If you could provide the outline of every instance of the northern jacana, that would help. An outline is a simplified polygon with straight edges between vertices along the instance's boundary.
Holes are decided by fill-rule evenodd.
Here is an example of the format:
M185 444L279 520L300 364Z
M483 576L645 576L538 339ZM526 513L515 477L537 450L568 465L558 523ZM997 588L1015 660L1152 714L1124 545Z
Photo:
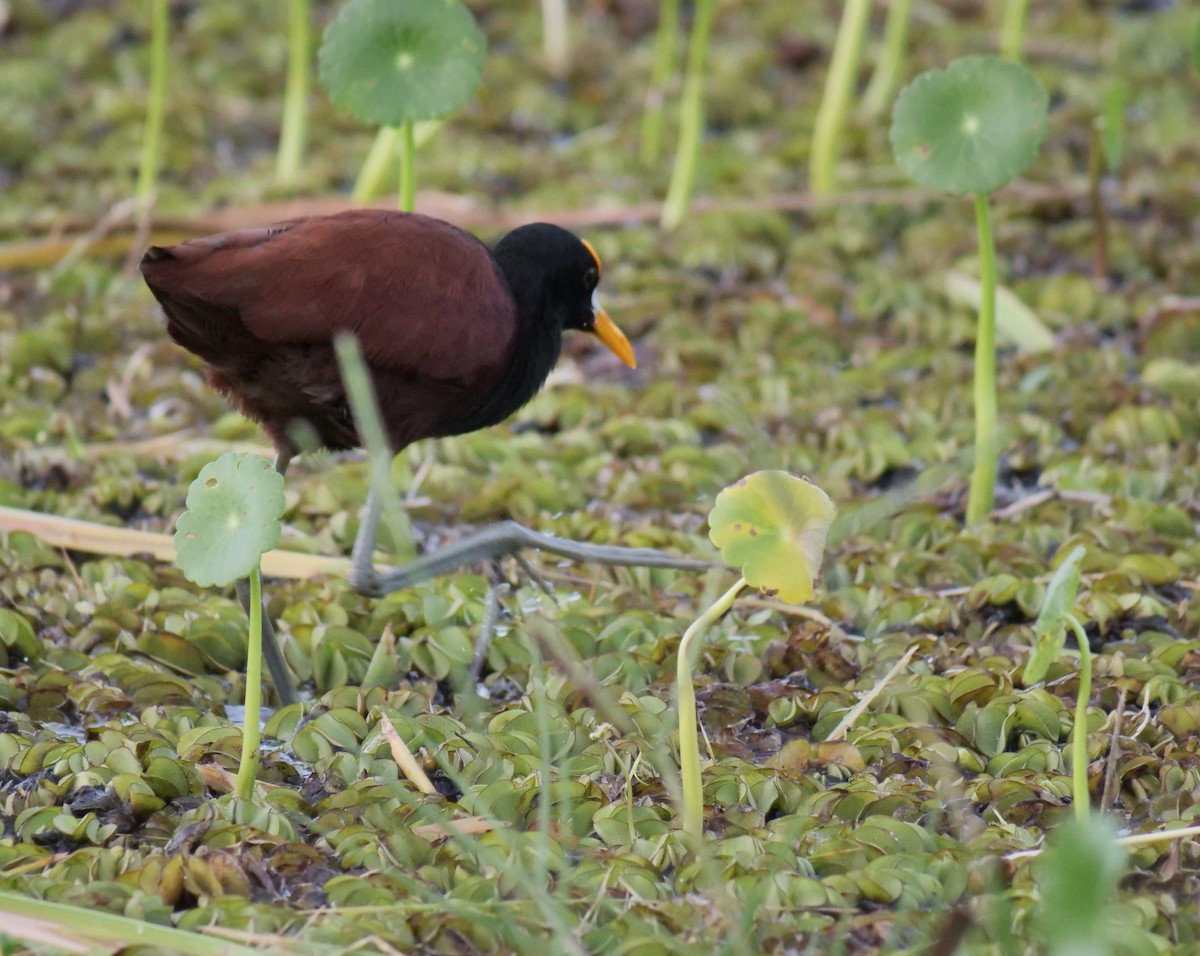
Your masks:
M329 216L303 218L147 250L141 262L141 273L166 314L168 335L204 361L209 382L249 417L261 423L274 442L281 471L298 450L290 428L295 421L307 422L323 446L336 450L360 445L333 351L333 337L344 330L356 334L371 376L393 452L424 438L466 433L503 421L536 394L560 355L564 330L591 331L628 365L636 365L630 343L595 300L602 264L589 243L550 223L522 226L505 235L492 251L471 235L443 221L420 215L376 210L352 210Z
M148 249L141 262L142 275L165 312L170 338L205 361L207 380L246 415L262 424L274 443L281 473L298 450L291 424L305 421L322 445L337 450L360 445L333 349L334 336L346 330L358 338L394 452L422 438L461 434L501 422L535 395L560 355L565 330L592 332L628 366L636 366L632 346L596 301L602 263L591 245L558 226L537 223L512 230L492 248L449 223L421 215L375 210L352 210L329 216L305 218ZM705 567L706 563L675 558L654 550L580 545L536 534L510 522L408 566L380 575L371 564L381 496L372 488L353 553L351 584L368 595L388 592L453 568L528 546L544 548L577 560L673 567ZM292 697L288 672L271 630L265 628L264 648L274 684L286 703Z

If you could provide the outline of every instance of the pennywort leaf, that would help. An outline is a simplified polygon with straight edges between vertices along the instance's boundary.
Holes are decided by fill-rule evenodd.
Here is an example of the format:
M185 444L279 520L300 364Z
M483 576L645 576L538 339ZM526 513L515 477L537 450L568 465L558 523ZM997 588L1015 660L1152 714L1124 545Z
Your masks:
M823 490L810 482L780 470L766 470L747 476L719 493L709 517L710 538L726 562L741 569L747 583L791 603L800 603L811 599L822 559L828 531L836 512L835 507Z
M274 547L280 537L280 521L285 505L282 477L268 460L257 455L230 452L204 466L189 488L185 511L177 522L174 543L178 565L189 580L200 586L223 586L248 575L258 567L262 554Z

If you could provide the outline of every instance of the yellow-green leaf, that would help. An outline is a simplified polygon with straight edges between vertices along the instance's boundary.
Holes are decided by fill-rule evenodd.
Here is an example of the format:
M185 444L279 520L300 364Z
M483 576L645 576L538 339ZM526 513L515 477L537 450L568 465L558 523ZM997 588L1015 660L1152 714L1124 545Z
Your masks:
M790 603L801 603L812 598L829 528L837 510L825 493L815 484L780 470L766 470L749 475L723 490L718 496L709 517L710 538L726 562L741 569L747 583Z

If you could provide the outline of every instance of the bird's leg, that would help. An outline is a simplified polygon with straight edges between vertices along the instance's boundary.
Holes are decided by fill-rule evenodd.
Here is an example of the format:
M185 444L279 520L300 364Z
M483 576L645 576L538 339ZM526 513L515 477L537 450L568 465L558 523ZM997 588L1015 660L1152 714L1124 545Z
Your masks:
M379 502L372 500L373 491L368 497L367 506L352 557L351 585L363 595L378 597L466 566L492 560L530 548L546 551L577 562L624 566L652 567L699 571L706 570L712 566L708 561L676 557L654 549L583 544L532 531L513 521L502 522L445 548L396 568L379 570L370 563L374 540L374 521L378 520Z
M266 612L266 603L264 598L262 619L262 647L263 657L281 705L285 706L296 702L298 698L289 669L283 656L271 621ZM239 579L235 585L238 598L248 615L251 601L249 579Z
M373 564L373 555L377 527L381 516L382 504L382 495L373 482L369 486L365 505L351 555L351 567L349 573L349 581L354 590L365 596L376 597L388 592L383 591L380 586L380 576Z
M262 643L263 657L281 705L285 706L297 702L298 696L290 671L281 651L271 620L267 613L264 599L263 612L261 616L262 626ZM249 615L251 595L249 582L246 578L236 581L236 590L240 603ZM284 451L278 451L275 461L275 468L282 476L285 472L293 455Z
M494 558L487 561L486 574L489 584L479 634L476 640L470 674L473 681L478 681L487 652L495 635L495 630L500 618L502 592L509 585L501 569L500 559ZM536 568L521 553L515 552L512 556L532 581L536 584L554 601L555 596L552 588Z
M511 555L533 582L548 596L553 600L556 598L552 587L525 556L519 552L515 552Z
M471 680L476 683L480 676L487 652L490 647L499 618L501 609L501 590L505 583L498 560L490 560L487 566L488 590L485 602L484 614L480 626L480 633L476 640L470 672Z
M711 566L709 562L677 558L653 549L585 545L530 531L511 521L487 529L463 541L398 568L379 570L373 564L375 537L389 478L386 464L392 461L388 441L373 395L369 375L354 336L346 334L334 342L356 428L371 458L371 477L366 505L352 552L350 575L351 586L364 596L377 597L467 565L493 560L526 548L539 548L582 563L673 568L685 570L705 570Z

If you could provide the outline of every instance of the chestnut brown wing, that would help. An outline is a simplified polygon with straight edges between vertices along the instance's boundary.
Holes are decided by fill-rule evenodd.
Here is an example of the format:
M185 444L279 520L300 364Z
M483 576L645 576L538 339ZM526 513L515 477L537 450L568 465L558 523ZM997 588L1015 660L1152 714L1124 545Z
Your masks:
M352 210L331 216L291 220L268 227L225 234L149 250L142 264L143 275L168 315L170 332L180 343L210 362L223 351L253 345L244 338L275 346L324 344L343 328L358 334L368 364L379 370L443 381L467 381L503 365L515 332L515 306L507 282L485 246L474 237L438 219L377 210Z

